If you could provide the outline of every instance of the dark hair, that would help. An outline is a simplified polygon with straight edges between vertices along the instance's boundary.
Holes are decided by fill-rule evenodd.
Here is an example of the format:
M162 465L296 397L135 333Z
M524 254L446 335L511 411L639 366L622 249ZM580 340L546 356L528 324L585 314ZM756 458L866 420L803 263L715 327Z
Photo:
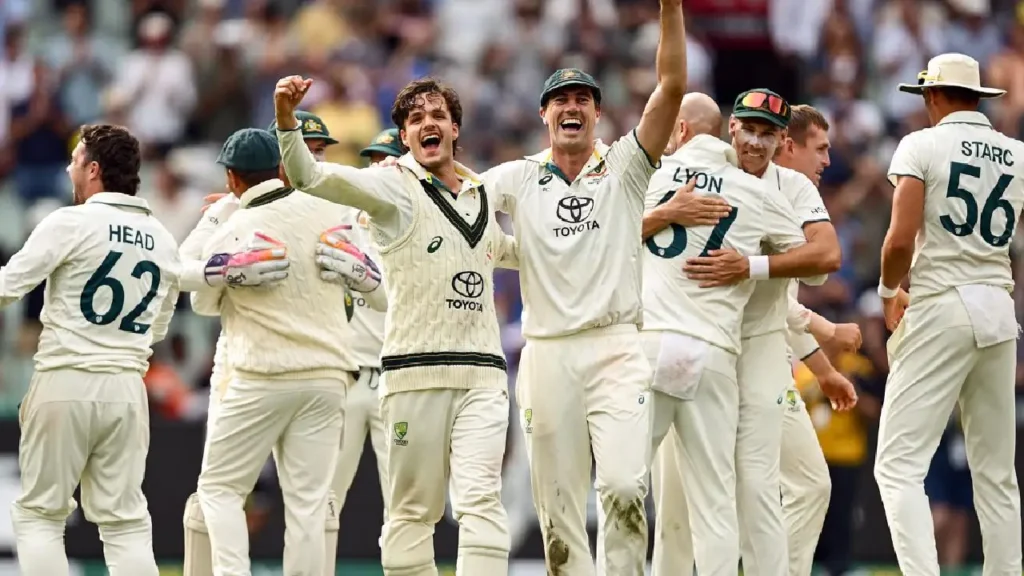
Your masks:
M791 117L788 127L788 136L797 143L802 146L806 144L807 135L811 127L813 126L827 132L830 127L828 122L821 112L809 105L803 104L791 106Z
M976 107L980 105L981 98L980 94L967 88L947 86L928 88L929 90L935 90L943 95L945 99L954 104L970 106Z
M438 80L431 78L426 78L410 82L396 97L391 112L392 121L400 129L404 129L404 125L412 110L420 106L419 101L420 97L433 94L440 95L445 101L453 123L461 126L463 112L459 96L455 91Z
M104 191L120 193L133 196L137 194L140 183L139 175L141 158L139 141L124 127L106 124L86 125L81 128L80 140L84 147L86 162L96 162L100 168L100 177Z
M252 187L269 180L275 179L279 178L279 169L255 171L242 171L229 169L232 173L248 187Z

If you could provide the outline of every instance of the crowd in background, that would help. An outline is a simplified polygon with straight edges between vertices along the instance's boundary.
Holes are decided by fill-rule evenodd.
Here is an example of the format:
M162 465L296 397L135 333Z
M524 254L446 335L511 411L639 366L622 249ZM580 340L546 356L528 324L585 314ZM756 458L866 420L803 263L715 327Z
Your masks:
M327 150L329 161L359 165L358 151L389 123L392 97L409 79L435 74L458 90L465 110L459 160L478 170L546 148L546 131L537 116L541 83L556 67L577 66L592 72L605 90L598 136L608 142L635 126L656 80L653 64L658 37L658 0L3 0L0 9L0 257L5 262L43 216L71 199L65 170L77 126L102 120L125 124L141 139L145 156L142 194L180 242L198 221L204 194L223 189L224 173L213 163L221 142L238 127L265 127L273 120L272 86L280 76L299 73L316 79L302 106L322 117L339 144ZM865 336L862 354L833 359L835 365L864 386L860 410L837 416L817 397L812 375L796 373L833 471L833 507L821 555L836 574L844 572L850 529L857 522L851 480L871 461L874 423L887 368L880 304L876 294L880 248L888 222L892 187L884 179L889 159L900 136L927 124L920 98L895 91L897 82L914 81L930 56L949 51L966 53L980 61L987 83L1010 91L985 109L999 130L1018 137L1024 128L1024 2L985 0L686 0L689 90L713 94L726 111L736 93L756 85L776 89L794 103L810 103L823 111L831 124L832 160L820 187L844 250L843 268L822 287L803 289L802 301L835 322L860 322ZM194 316L182 301L169 340L158 348L148 377L155 417L203 419L218 321ZM1 397L9 415L27 388L38 332L41 289L2 315ZM951 536L941 547L954 563L971 497L964 497L962 444L953 419L929 489ZM512 366L521 344L518 323L521 306L515 273L501 273L495 286Z

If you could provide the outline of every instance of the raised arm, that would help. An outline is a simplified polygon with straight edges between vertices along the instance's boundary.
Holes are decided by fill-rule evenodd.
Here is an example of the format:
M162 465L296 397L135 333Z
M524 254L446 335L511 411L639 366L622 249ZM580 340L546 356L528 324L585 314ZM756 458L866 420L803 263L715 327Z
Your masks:
M687 60L686 55L686 31L681 0L661 0L660 21L660 36L656 59L658 85L648 101L636 132L637 141L650 158L659 158L665 149L675 125L682 99L686 91Z
M74 235L77 228L69 212L65 210L59 210L45 217L33 230L21 250L14 254L7 264L0 269L0 308L5 307L19 300L45 280L66 260L75 246Z

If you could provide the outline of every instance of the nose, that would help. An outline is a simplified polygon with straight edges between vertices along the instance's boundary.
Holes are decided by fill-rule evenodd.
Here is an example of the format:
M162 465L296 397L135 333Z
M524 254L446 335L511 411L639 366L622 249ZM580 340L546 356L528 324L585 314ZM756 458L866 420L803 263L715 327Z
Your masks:
M823 157L823 166L825 167L829 167L830 165L830 153L827 151L825 151Z

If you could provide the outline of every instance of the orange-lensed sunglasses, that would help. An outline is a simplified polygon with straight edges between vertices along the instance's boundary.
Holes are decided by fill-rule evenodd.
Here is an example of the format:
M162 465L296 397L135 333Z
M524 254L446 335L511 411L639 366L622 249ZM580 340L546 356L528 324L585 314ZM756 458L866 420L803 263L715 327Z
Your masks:
M776 115L785 116L787 108L787 104L781 97L761 92L750 92L743 97L741 104L745 107L753 109L765 109Z

